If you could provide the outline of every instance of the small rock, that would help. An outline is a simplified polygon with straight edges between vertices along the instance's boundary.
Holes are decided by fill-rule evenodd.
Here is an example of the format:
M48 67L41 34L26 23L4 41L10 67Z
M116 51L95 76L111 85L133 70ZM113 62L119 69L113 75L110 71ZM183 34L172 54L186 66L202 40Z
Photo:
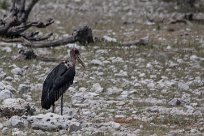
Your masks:
M200 132L196 129L191 129L190 132L193 134L198 133Z
M199 60L199 57L195 56L197 55L193 55L191 56L190 57L191 62L192 61L196 61Z
M91 61L90 64L102 66L104 65L102 61L94 59L94 60Z
M111 62L106 60L105 61L104 59L103 64L111 64Z
M150 89L154 89L155 88L155 84L153 83L149 83L148 85L147 83L147 87Z
M108 54L108 50L106 49L98 49L97 51L96 49L96 54Z
M151 63L147 63L146 68L147 68L151 69L152 67Z
M4 72L2 68L0 68L0 79L3 78L5 78L6 77L6 73Z
M140 125L139 128L142 129L145 127L142 125Z
M78 123L71 123L70 128L69 126L69 131L70 133L75 132L82 129L82 128L81 124L77 122Z
M146 74L145 73L141 73L140 72L139 77L145 77Z
M171 109L170 114L173 115L187 115L186 111L178 109L178 108L175 107Z
M60 130L59 132L60 136L64 135L68 132L65 130Z
M61 21L57 20L54 22L58 25L62 24L61 23Z
M191 101L191 95L186 93L183 93L182 98L181 96L181 101L186 103L190 103Z
M2 51L4 51L8 53L12 51L13 50L9 47L6 47L2 48Z
M110 60L111 58L112 63L119 63L124 62L123 58L119 57L111 57Z
M99 76L103 76L105 74L102 72L97 72L95 73Z
M79 92L84 92L88 89L84 87L80 87L79 90Z
M12 127L18 128L27 127L28 125L28 121L22 118L23 117L16 116L14 116L10 118L9 121Z
M16 91L15 88L14 88L10 85L6 85L6 89L12 92L15 92Z
M179 82L178 84L178 88L181 90L187 91L187 89L188 91L190 87L189 86L187 83Z
M84 98L88 99L92 99L99 95L99 94L91 92L88 92L84 93Z
M18 131L13 131L12 134L12 136L27 136L27 133L22 131L16 130Z
M32 100L32 99L31 95L23 94L23 98L28 102L31 102Z
M120 94L123 90L123 89L115 87L111 87L113 88L108 88L107 91L108 94L111 95L116 94Z
M104 37L103 35L103 39L108 42L116 42L118 41L114 38L112 38L110 37L105 35Z
M137 129L133 132L137 135L139 135L142 130L141 129Z
M13 69L12 68L11 73L13 73L15 75L23 75L23 70L20 68L17 67Z
M87 116L91 116L92 114L93 113L89 110L85 109L82 110L83 115Z
M116 130L119 130L121 127L122 126L118 123L114 122L110 122L110 126Z
M177 99L176 101L176 105L181 105L181 101Z
M124 98L128 98L128 97L130 93L130 91L124 91L121 93L121 97Z
M2 82L0 82L0 90L4 90L6 87L6 85Z
M29 92L31 88L29 85L24 84L20 84L18 88L19 94L25 94Z
M192 114L195 110L195 108L189 105L185 105L185 108L187 108L186 113Z
M181 104L181 101L176 98L173 98L172 100L167 103L172 106L179 105Z
M12 77L8 76L5 78L5 81L10 81L10 82L14 79Z
M115 76L120 77L128 77L128 75L127 71L120 70L120 72L115 74Z
M80 47L78 44L74 43L69 43L71 44L67 44L66 47L71 48L75 48L79 49Z
M4 127L2 130L2 134L4 135L8 135L9 131L8 127Z
M4 116L9 117L16 115L21 116L25 114L33 114L33 113L35 110L34 106L31 105L31 104L20 98L10 98L6 99L3 101L1 106L0 107L0 116Z
M95 85L94 83L91 89L91 91L93 91L97 93L101 93L103 90L103 89L99 83L95 83Z
M172 48L169 44L166 49L168 50L172 49Z
M119 101L117 104L117 106L123 106L127 103L124 101ZM123 116L124 117L123 115L119 115L119 116Z
M168 64L170 68L175 68L178 64L172 61L168 61L170 62Z
M198 103L190 103L190 105L194 107L198 106Z
M4 90L0 91L0 101L3 100L10 98L13 98L13 94L8 90Z

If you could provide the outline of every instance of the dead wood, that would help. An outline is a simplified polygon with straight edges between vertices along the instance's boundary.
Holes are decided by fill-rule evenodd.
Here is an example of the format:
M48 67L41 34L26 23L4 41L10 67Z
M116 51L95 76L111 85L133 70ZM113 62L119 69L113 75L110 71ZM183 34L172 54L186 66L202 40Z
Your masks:
M33 8L37 3L40 0L31 0L30 3L26 4L26 0L12 0L12 5L10 10L8 14L3 16L0 20L0 40L4 42L9 42L22 43L23 46L35 48L42 48L55 47L63 45L70 43L78 42L81 44L85 45L89 43L93 42L92 30L87 26L81 27L75 31L74 32L70 37L61 38L56 40L51 40L53 33L51 33L44 35L40 35L39 32L28 32L27 30L34 27L39 29L48 27L49 26L54 23L54 20L50 18L44 21L33 21L29 20L29 16Z
M41 56L37 55L33 50L33 48L44 48L55 47L65 45L69 43L73 43L78 42L83 45L93 42L92 29L87 26L80 27L74 31L72 35L68 37L58 38L60 39L50 40L53 39L53 33L44 34L40 34L40 33L35 31L31 32L26 30L33 28L38 28L40 29L45 28L49 26L55 22L52 18L48 18L48 19L44 21L40 21L36 20L33 21L29 19L30 14L33 8L39 1L40 0L32 0L27 4L25 3L29 1L23 0L12 0L12 3L11 8L8 13L9 14L3 15L0 19L0 41L8 43L19 43L25 47L19 51L19 55L18 55L17 59L22 59L26 60L35 59L42 61L63 61L63 59L53 58L48 58Z
M30 28L32 27L43 28L44 28L50 25L55 22L51 19L48 19L48 20L44 22L38 21L29 21L28 19L32 9L36 5L39 0L31 0L31 1L26 8L25 4L26 6L26 0L12 0L12 5L9 13L3 16L0 20L0 37L8 38L9 39L14 38L25 37L27 38L24 32Z

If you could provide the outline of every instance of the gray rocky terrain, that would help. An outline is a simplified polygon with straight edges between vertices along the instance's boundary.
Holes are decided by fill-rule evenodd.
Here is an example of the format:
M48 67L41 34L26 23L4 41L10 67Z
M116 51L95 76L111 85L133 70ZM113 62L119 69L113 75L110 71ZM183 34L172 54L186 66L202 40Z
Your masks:
M55 0L42 0L34 9L30 18L37 19L43 19L49 17L55 18L55 23L42 32L55 32L55 37L71 35L72 30L82 25L87 25L91 27L96 38L94 43L87 46L83 46L77 43L55 48L35 49L36 53L40 55L67 59L69 56L69 49L76 46L80 51L87 68L83 69L79 64L76 68L77 72L73 85L66 92L64 96L64 115L60 116L60 100L56 104L56 112L51 114L51 109L47 111L42 109L40 103L43 82L48 74L59 62L46 62L35 60L15 60L22 45L13 43L11 44L0 43L0 131L0 135L29 136L61 135L64 136L71 135L75 136L82 135L104 136L102 135L129 136L141 135L150 136L162 136L191 135L200 136L204 135L204 25L199 22L193 22L173 24L168 23L176 19L191 11L178 6L174 3L169 3L159 0L125 0ZM118 43L133 41L140 39L144 40L149 44L138 46L123 46ZM201 9L195 13L195 18L204 19L203 11ZM195 6L200 7L199 3ZM1 10L2 15L5 11ZM97 38L102 39L97 41Z

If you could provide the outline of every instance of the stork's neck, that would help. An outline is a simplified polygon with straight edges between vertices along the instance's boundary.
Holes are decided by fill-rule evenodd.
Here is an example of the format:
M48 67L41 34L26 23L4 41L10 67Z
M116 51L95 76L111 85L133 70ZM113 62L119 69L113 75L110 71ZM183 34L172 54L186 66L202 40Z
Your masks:
M71 55L70 58L70 65L74 67L75 67L76 61L76 57Z

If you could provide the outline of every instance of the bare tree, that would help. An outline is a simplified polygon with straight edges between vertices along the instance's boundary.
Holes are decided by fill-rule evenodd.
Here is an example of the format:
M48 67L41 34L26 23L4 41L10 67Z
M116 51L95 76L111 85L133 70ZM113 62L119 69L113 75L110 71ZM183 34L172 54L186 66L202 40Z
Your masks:
M64 45L70 43L78 42L81 44L85 45L89 43L93 42L92 30L87 26L85 26L81 27L72 34L72 36L58 39L56 40L50 40L53 33L51 33L44 35L39 35L39 32L28 32L27 30L34 27L40 29L45 28L49 26L54 23L53 19L49 18L43 22L41 21L33 21L29 20L29 16L33 8L39 1L40 0L31 0L30 3L26 4L26 0L12 0L12 5L10 10L9 10L8 14L4 15L3 16L0 20L0 41L7 42L13 42L22 43L22 45L30 48L41 48L54 47Z

